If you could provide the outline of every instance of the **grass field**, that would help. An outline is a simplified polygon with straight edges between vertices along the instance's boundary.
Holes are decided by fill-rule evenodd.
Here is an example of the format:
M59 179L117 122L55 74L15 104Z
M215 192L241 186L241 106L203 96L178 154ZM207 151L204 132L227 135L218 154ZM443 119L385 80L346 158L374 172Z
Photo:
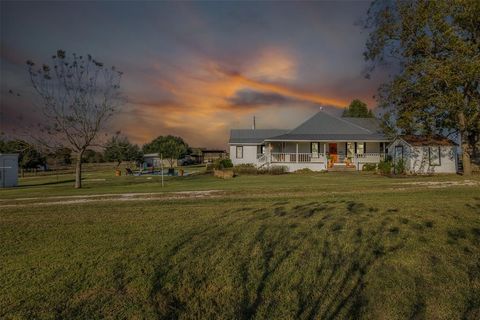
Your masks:
M21 180L20 188L0 190L0 318L69 318L253 319L480 319L480 177L466 178L458 176L391 178L365 173L292 174L277 176L241 176L231 180L219 180L203 174L166 179L165 188L161 187L159 177L115 177L108 171L86 172L83 190L72 190L72 174L28 177Z

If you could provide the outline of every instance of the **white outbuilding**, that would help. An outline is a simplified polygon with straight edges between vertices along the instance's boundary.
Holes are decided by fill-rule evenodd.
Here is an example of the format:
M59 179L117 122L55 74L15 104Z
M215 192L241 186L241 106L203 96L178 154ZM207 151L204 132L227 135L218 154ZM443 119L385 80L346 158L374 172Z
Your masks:
M449 139L438 135L434 136L405 135L397 137L388 147L388 154L395 164L402 159L404 160L406 173L415 174L453 173L457 173L457 145Z
M0 188L14 187L18 185L18 154L4 154L0 153Z
M159 169L161 168L162 164L162 159L163 161L163 167L168 168L170 167L170 163L167 158L161 159L161 157L159 153L150 153L148 154L144 154L143 157L143 163L144 167L153 167ZM177 165L177 161L174 161L173 166L174 167L178 166Z

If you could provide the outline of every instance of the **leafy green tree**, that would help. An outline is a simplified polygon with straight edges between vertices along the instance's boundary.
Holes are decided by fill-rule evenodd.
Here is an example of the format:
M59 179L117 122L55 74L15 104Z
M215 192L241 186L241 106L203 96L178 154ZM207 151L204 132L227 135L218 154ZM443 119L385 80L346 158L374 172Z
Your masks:
M345 117L358 117L360 118L373 117L373 115L372 111L368 109L367 104L362 101L358 99L354 99L350 104L344 111L342 116Z
M379 88L379 105L386 108L394 119L401 133L426 134L457 134L461 137L462 157L465 175L471 174L471 160L480 132L480 0L429 1L425 0L389 1L377 0L371 4L365 26L371 30L366 45L365 58L372 63L372 70L375 65L398 62L395 69L399 70L390 81Z
M107 143L105 147L104 156L105 160L108 161L117 162L117 169L123 161L127 162L138 161L142 160L143 155L138 145L135 145L129 142L128 138L119 136L113 136Z
M186 142L180 137L168 135L169 136L160 136L155 139L151 142L143 146L143 153L158 153L165 159L169 162L171 168L173 168L175 161L181 158L187 154L190 149Z
M104 158L102 153L91 149L90 149L85 150L85 151L83 159L84 163L100 163L104 162Z
M395 138L398 134L398 129L396 125L395 119L392 119L392 115L388 112L379 117L381 129L386 136L392 140L396 139Z
M72 150L68 148L62 147L61 147L48 154L48 159L49 159L56 165L70 165L72 162Z

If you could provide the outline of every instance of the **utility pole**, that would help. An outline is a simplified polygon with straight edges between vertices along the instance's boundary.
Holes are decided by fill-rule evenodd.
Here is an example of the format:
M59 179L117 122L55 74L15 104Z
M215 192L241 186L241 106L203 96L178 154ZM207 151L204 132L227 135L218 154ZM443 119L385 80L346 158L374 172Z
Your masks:
M163 170L164 172L163 167L163 154L161 154L161 179L162 189L164 186L164 179Z

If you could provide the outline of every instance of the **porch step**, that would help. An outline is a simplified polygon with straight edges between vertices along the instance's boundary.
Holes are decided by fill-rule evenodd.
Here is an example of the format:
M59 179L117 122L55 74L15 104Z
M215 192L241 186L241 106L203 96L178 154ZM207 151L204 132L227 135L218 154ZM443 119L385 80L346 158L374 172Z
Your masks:
M338 166L339 165L334 165L333 167L326 169L330 172L353 172L357 171L356 167L348 167L344 165Z

